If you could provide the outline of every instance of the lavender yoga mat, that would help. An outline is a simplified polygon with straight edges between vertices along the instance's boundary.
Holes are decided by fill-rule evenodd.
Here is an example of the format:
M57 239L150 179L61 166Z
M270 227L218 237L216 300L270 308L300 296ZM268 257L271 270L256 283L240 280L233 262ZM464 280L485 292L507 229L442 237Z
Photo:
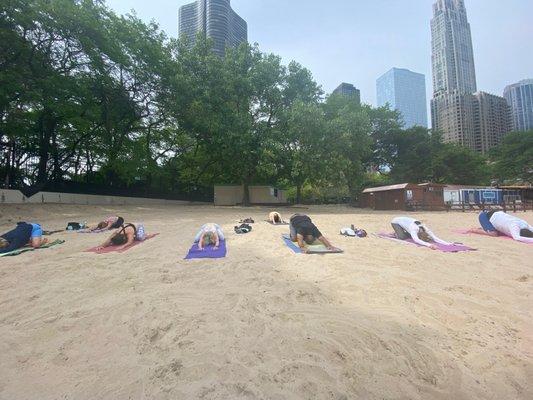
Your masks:
M210 259L225 258L227 251L226 244L226 240L221 240L218 249L214 249L214 245L209 245L202 250L198 249L198 243L194 243L190 249L185 259L187 260L194 259L203 259L212 258Z
M115 252L119 253L123 253L131 249L131 248L141 244L159 235L158 233L155 234L147 235L144 241L134 241L131 245L126 248L121 250L116 250L121 246L109 246L104 248L100 250L99 251L97 247L91 248L85 251L86 252L90 252L98 254L105 254Z
M456 253L457 252L475 251L476 249L471 248L467 246L460 244L445 245L437 243L432 243L437 246L438 250L449 253L450 252ZM426 247L416 243L413 239L401 240L396 237L395 234L385 233L381 233L377 236L384 239L415 245L419 247Z

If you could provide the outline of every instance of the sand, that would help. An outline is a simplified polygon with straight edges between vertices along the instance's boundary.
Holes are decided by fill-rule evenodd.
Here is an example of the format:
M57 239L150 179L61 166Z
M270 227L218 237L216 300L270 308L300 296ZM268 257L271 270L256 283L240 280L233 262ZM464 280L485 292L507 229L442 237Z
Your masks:
M50 205L4 206L0 206L0 229L5 232L18 220L40 221L47 229L63 228L68 221L92 221L116 212L130 220L143 221L148 233L159 232L159 236L123 254L95 255L83 251L104 240L105 235L57 234L68 242L58 247L0 259L0 399L477 399L533 399L533 247L509 240L454 234L454 230L476 225L475 213L416 213L443 239L461 241L480 250L470 253L448 254L374 238L357 239L338 236L339 228L353 223L372 232L387 231L393 214L338 207L312 207L307 210L324 234L346 251L339 255L298 255L285 248L279 237L288 227L274 227L260 221L267 217L268 208L215 208L211 206L105 207ZM221 260L183 260L199 225L211 221L220 223L228 236L228 256ZM250 216L256 220L251 234L234 235L235 220ZM532 213L518 215L533 223ZM285 217L296 210L280 209Z

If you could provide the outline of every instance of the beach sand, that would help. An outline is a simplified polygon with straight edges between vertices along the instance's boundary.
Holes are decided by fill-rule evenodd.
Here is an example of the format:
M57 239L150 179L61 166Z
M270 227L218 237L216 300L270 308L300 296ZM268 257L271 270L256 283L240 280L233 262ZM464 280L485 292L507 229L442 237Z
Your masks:
M478 218L474 213L414 213L445 240L460 241L479 250L471 253L443 253L372 237L363 240L339 236L339 228L353 224L370 232L389 231L393 212L374 212L337 206L279 210L286 219L295 211L308 213L324 234L346 252L338 255L304 255L292 253L279 238L289 227L265 224L268 208L216 208L212 206L184 206L108 207L53 205L1 205L0 210L0 231L11 229L16 221L41 222L46 229L62 229L70 221L94 221L116 213L131 221L143 221L148 232L161 235L122 254L97 255L83 251L102 242L107 234L60 233L53 237L67 240L64 245L0 259L0 399L337 399L533 399L533 246L508 240L455 234L453 230L475 226ZM228 256L220 260L183 260L197 229L205 222L219 222L227 234ZM251 233L242 236L232 233L236 220L250 216L256 220ZM533 223L532 212L517 215Z

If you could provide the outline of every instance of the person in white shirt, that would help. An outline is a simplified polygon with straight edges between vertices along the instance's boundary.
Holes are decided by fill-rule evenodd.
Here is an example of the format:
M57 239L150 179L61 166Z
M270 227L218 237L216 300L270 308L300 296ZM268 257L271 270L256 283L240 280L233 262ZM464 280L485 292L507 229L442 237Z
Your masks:
M508 214L502 211L492 211L488 212L482 212L479 216L479 221L482 228L476 228L469 230L469 232L487 235L490 236L499 236L500 234L511 237L517 241L528 243L533 243L533 227L523 220Z
M403 217L397 217L392 220L391 224L396 234L396 237L401 240L413 239L414 242L420 245L436 250L437 246L433 243L437 243L445 245L451 245L452 243L447 242L439 238L426 226L421 222L413 218L401 216Z

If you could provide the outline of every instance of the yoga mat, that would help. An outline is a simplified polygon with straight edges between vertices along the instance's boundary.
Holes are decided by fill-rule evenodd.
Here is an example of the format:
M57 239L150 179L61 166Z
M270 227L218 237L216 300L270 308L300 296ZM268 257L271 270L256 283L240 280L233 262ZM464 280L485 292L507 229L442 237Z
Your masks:
M334 250L330 250L326 248L323 244L315 244L311 245L307 245L308 250L306 254L337 254L345 252L340 249ZM283 240L288 247L296 253L303 254L303 253L299 246L290 239L290 236L285 234L281 236Z
M46 244L36 249L32 247L26 247L15 250L8 253L6 253L0 254L0 257L12 256L16 256L23 253L27 252L32 251L49 248L58 245L65 243L65 240L59 240L59 239L52 242Z
M93 230L87 229L84 229L76 231L78 233L86 233L84 234L91 233L101 233L106 232L111 230L107 229Z
M218 249L214 250L214 245L209 245L202 250L198 249L198 243L194 243L188 252L185 258L186 260L195 259L205 259L209 258L212 259L223 258L227 255L226 241L221 239Z
M472 235L483 236L489 238L493 238L500 239L516 241L511 237L501 234L497 236L490 236L486 235L476 232L471 232L468 230L455 230L454 232L458 234L465 235ZM520 243L526 244L533 245L533 243L530 243L515 241Z
M274 223L269 220L266 220L264 221L272 225L277 226L286 226L290 224L287 222L278 223Z
M159 233L148 235L147 235L144 241L135 241L129 246L121 250L117 249L122 246L109 246L104 248L100 250L98 250L98 246L96 247L91 248L85 251L86 252L90 252L98 254L105 254L114 252L123 253L129 250L134 247L139 245L159 235Z
M65 230L57 230L53 231L43 231L43 236L50 236L54 234L59 233L65 232Z
M455 253L458 252L472 251L476 251L476 249L471 248L467 246L460 244L456 244L446 245L437 243L433 243L438 249L440 251L448 253L451 252ZM408 244L415 245L419 247L426 247L415 243L413 239L401 240L396 237L395 234L385 233L379 233L378 237L385 239Z

